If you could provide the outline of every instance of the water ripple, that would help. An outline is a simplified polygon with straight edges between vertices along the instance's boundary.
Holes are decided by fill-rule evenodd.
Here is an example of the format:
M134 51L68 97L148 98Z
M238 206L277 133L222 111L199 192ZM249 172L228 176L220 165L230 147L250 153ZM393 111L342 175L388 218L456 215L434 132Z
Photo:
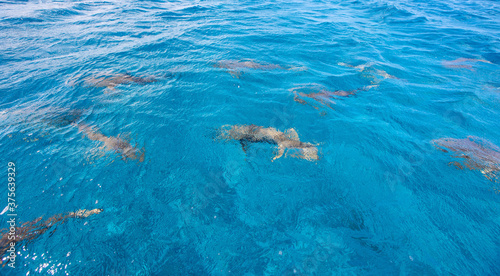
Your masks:
M19 167L19 217L22 222L84 208L105 208L100 217L63 224L51 235L45 235L22 248L22 269L34 273L97 275L139 274L144 275L190 274L203 275L253 274L257 275L396 274L499 274L498 261L500 224L493 211L498 209L498 187L479 173L449 167L450 157L433 149L431 140L475 136L500 146L499 120L500 34L498 1L423 1L419 0L279 1L86 1L60 2L44 1L0 2L0 138L2 152ZM316 163L292 158L271 161L277 150L272 144L250 144L243 150L242 144L213 141L215 130L226 124L253 124L285 131L294 128L302 141L318 144L320 158ZM84 123L106 137L115 137L145 151L145 162L123 159L119 151L103 149L103 139L91 139L77 128ZM328 91L359 91L348 97L336 97L329 108L317 108L293 100L295 87L317 87L317 101ZM96 85L98 76L111 78L112 85ZM155 77L155 82L139 81L148 76ZM216 66L220 61L230 61L227 66Z

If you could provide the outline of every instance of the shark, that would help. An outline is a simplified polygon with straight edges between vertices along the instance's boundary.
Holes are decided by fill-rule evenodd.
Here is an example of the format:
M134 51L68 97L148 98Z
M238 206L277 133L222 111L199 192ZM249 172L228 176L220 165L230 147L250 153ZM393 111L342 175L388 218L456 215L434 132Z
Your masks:
M1 237L0 240L0 256L3 256L9 250L11 242L17 244L23 242L28 242L36 239L52 228L57 227L58 224L63 223L70 218L86 218L93 215L101 213L104 209L98 208L89 210L85 209L77 210L77 211L64 214L58 214L51 217L44 221L42 221L42 216L32 221L27 222L18 227L15 227L15 236L11 229L1 229L0 232ZM0 264L6 265L10 258L6 257L4 264L0 259Z
M441 62L442 66L452 69L463 69L474 70L472 65L470 64L473 63L481 62L483 63L492 64L491 62L483 59L477 59L463 58L460 58L450 61L444 60Z
M139 160L139 162L144 162L145 153L144 149L139 150L139 149L133 146L128 142L118 136L117 137L111 136L105 136L95 127L88 125L85 123L79 122L81 123L72 123L73 126L77 127L79 131L89 138L90 140L99 141L104 143L102 147L107 150L114 151L122 155L123 159Z
M346 67L353 68L359 71L360 72L364 72L366 71L372 75L372 77L378 76L383 78L384 79L395 79L399 80L400 79L396 77L387 73L386 71L374 68L373 67L371 63L364 64L355 66L343 62L339 62L338 65Z
M103 149L114 151L122 155L123 159L139 160L139 162L143 162L145 155L144 149L139 149L130 144L129 142L119 136L106 136L99 131L96 126L91 126L82 121L82 117L85 111L85 110L72 109L52 107L47 107L39 110L25 109L16 112L23 116L16 123L20 124L24 122L35 123L36 131L41 130L45 131L40 135L23 137L23 141L30 142L36 142L41 138L50 135L46 130L47 128L37 123L41 122L49 126L56 128L62 128L68 126L75 127L88 138L95 141L99 141L103 143ZM18 137L8 133L7 137L15 139ZM2 114L0 112L0 119L2 118ZM14 118L9 121L13 122L15 117Z
M478 170L489 180L494 181L497 177L500 170L500 148L494 144L482 138L473 136L469 136L463 139L445 138L432 140L431 143L438 149L444 152L451 152L455 154L453 157L462 159L463 163L455 162L448 163L455 165L457 168L462 169L466 167L471 170Z
M345 97L349 97L355 95L361 91L366 91L379 86L375 84L352 90L347 91L341 90L330 91L320 86L307 86L295 87L288 90L294 94L294 101L303 104L308 104L306 100L304 99L312 99L332 109L331 104L335 104L334 98ZM306 93L300 92L304 90L312 90L317 92ZM318 110L320 108L314 105L310 104L313 107Z
M272 127L264 127L251 124L252 125L225 125L220 128L218 138L228 140L235 140L239 141L245 153L247 149L248 143L266 143L276 145L278 149L277 154L272 159L272 161L282 157L287 149L295 152L289 156L304 159L310 161L314 161L319 159L317 145L310 143L300 141L298 134L295 129L291 128L284 132L282 132Z
M116 86L124 84L137 84L144 85L150 83L158 82L158 79L152 76L142 77L134 76L128 73L120 73L109 76L100 76L96 77L96 76L89 77L84 80L84 84L88 86L93 87L101 88L103 87L110 91L114 90Z
M276 64L266 64L260 63L250 59L249 60L243 59L245 60L222 60L217 62L212 65L216 68L228 69L230 74L235 78L239 78L243 72L242 70L246 69L267 70L284 70L303 71L308 69L305 67L297 67L293 66L289 67L284 67L280 65Z

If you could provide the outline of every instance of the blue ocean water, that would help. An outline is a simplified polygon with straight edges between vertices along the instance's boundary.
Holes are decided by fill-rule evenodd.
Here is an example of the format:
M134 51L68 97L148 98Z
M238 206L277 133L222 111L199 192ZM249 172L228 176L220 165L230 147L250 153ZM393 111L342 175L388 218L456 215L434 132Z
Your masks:
M68 220L31 242L18 245L17 268L2 267L0 275L336 275L500 275L500 198L498 181L489 181L479 170L460 170L448 164L456 159L431 145L433 139L477 136L500 146L500 2L481 0L254 1L81 1L0 2L0 149L5 163L16 162L17 219L23 222L81 209L103 208L105 212L83 219ZM294 127L302 141L318 144L321 159L314 161L285 157L271 161L277 150L270 144L250 144L245 154L238 142L213 139L219 126L251 123L284 131ZM77 120L94 127L107 137L120 137L145 151L145 161L124 159L118 154L101 148L102 142L89 139L60 116L69 112L82 113ZM330 108L316 101L316 107L294 101L293 87L322 87L328 91L357 89L371 85L375 86L350 97L337 97ZM102 73L157 77L156 83L118 85L113 89L85 85L85 78ZM241 68L238 76L213 65L222 60L244 60L279 65L282 69ZM7 184L0 186L0 202L7 204ZM0 216L0 228L7 228L7 214ZM342 65L371 65L367 70ZM293 67L308 70L284 70Z

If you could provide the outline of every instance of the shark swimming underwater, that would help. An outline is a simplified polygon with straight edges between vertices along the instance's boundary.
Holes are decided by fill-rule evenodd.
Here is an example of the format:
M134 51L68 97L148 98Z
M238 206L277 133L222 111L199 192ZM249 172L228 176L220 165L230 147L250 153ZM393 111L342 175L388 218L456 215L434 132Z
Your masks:
M145 155L144 149L140 150L132 145L128 142L120 138L121 137L106 136L99 132L99 130L84 123L72 123L73 126L77 127L80 132L81 132L91 140L103 142L104 144L101 148L116 152L122 155L123 159L139 160L139 162L143 162Z
M386 71L374 68L373 67L371 63L364 64L355 66L343 62L339 62L338 65L351 68L355 68L356 69L360 72L367 72L372 76L370 77L375 78L377 76L381 77L384 79L396 79L400 79L396 77L387 73Z
M444 60L441 63L441 65L447 68L454 69L467 69L472 71L474 70L472 65L470 64L473 63L481 62L483 63L492 64L492 62L482 59L481 59L460 58L453 60L450 61Z
M292 128L284 132L279 131L272 127L265 128L265 127L253 125L226 125L220 128L218 138L228 140L236 140L240 142L244 151L246 152L247 144L250 143L267 143L279 146L278 147L278 153L271 159L273 161L283 156L286 150L291 150L296 152L289 156L304 159L310 161L318 160L318 149L316 145L309 143L300 141L297 132Z
M294 101L303 104L309 104L314 108L318 110L320 108L312 104L310 104L304 99L310 99L314 100L319 103L332 109L331 104L335 104L334 98L345 97L349 97L356 94L361 91L366 91L373 88L377 87L379 85L373 85L367 86L353 90L347 91L340 90L330 91L323 87L315 85L317 86L307 86L295 87L288 90L294 94ZM315 91L317 92L306 93L301 91Z
M103 87L109 90L114 90L116 86L120 85L133 84L137 84L144 85L150 83L158 82L157 78L152 76L142 77L134 76L128 73L118 73L120 74L108 75L95 76L89 77L84 79L84 84L87 86L100 88Z
M23 242L27 242L35 240L51 228L56 227L59 223L63 223L70 218L86 218L92 215L101 213L104 210L99 208L90 210L83 209L75 212L70 212L63 215L59 214L53 216L42 222L42 216L32 221L27 222L18 227L15 227L15 234L9 229L1 229L0 232L1 237L0 240L0 258L9 250L11 242L17 244ZM4 262L0 260L0 264L6 265L6 264L11 258L5 257Z
M122 155L123 159L138 160L143 163L145 155L144 149L139 149L131 144L126 140L118 136L106 136L99 131L96 127L89 125L82 121L82 117L86 110L73 109L54 107L46 107L35 110L32 108L27 108L18 110L14 110L4 114L0 113L0 119L6 118L5 122L12 123L13 126L25 124L33 128L28 129L35 133L42 133L39 135L31 135L31 132L24 138L24 130L18 131L25 142L36 142L40 139L51 135L51 131L58 129L67 127L76 128L91 140L103 142L101 149L117 152ZM16 141L18 137L13 135L18 132L12 132L5 135L10 139ZM12 115L10 116L3 116L1 115Z
M469 136L463 139L447 138L443 138L430 141L436 148L444 152L452 152L456 154L454 157L463 159L463 165L458 162L449 162L461 170L464 166L471 170L478 170L489 180L493 181L497 178L500 171L500 148L487 140L477 137Z
M284 67L280 65L276 64L265 64L259 63L253 60L224 60L216 62L212 66L216 68L228 69L230 74L235 78L239 78L245 69L269 70L284 70L303 71L308 69L305 67L293 67L295 66L288 67Z

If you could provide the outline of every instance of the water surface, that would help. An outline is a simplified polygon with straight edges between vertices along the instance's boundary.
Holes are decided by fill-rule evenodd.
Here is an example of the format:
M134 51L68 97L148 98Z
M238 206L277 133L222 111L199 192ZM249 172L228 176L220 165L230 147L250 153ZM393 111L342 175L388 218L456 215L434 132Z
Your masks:
M18 269L2 268L1 275L232 275L373 275L500 274L500 200L497 182L488 180L479 171L461 170L447 164L455 159L433 147L432 139L478 137L500 146L500 30L498 1L477 0L463 1L373 0L367 1L136 1L0 2L0 149L5 162L14 161L17 167L18 217L22 222L85 208L103 208L105 212L84 220L73 220L59 226L56 231L18 249ZM253 124L283 131L294 127L302 141L318 144L322 158L316 162L292 158L283 158L270 162L277 149L267 144L251 144L245 155L239 143L213 140L216 129L227 124ZM87 138L72 122L94 125L106 137L119 137L145 151L145 162L128 159L112 151L99 149L103 142ZM337 97L331 108L317 103L318 109L295 102L292 88L313 85L332 91L350 91L373 85L377 86L348 97ZM158 82L121 84L111 89L86 85L84 79L98 74L127 74L135 76L157 76ZM238 75L213 65L222 60L246 60L288 68L308 67L304 70L242 68ZM466 62L467 68L447 68L441 62L460 58L479 59L491 62ZM77 110L79 119L58 120L62 114ZM353 65L372 64L364 71L338 63ZM7 195L7 185L0 185L0 196ZM386 79L377 69L395 77ZM5 228L7 219L3 214L0 223Z

